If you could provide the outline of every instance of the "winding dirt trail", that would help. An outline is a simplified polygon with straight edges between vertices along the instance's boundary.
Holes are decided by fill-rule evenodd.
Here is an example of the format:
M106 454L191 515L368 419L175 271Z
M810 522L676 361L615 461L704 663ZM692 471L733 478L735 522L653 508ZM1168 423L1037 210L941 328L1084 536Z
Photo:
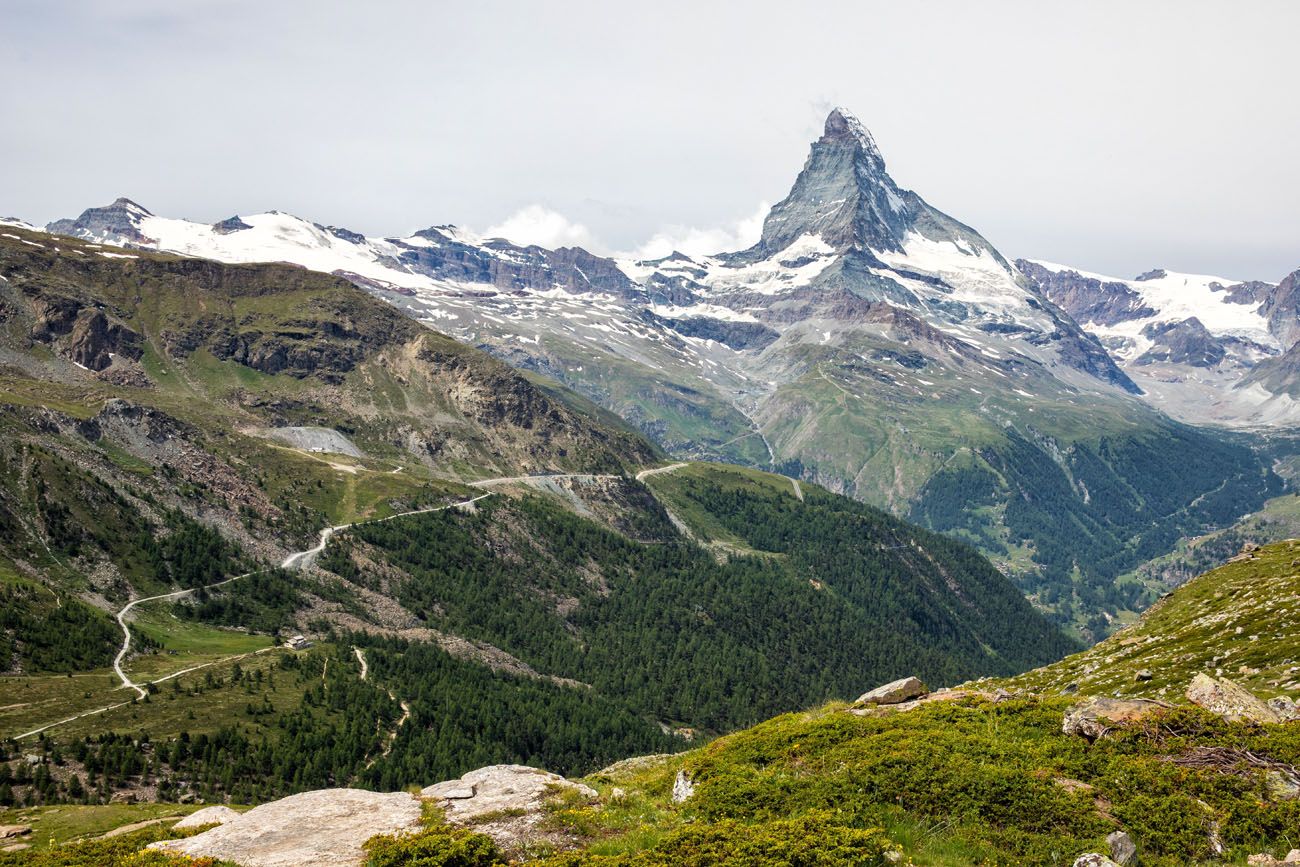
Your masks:
M199 589L208 590L220 587L246 577L268 571L261 569L235 576L203 587L180 590L134 600L126 604L115 616L123 632L123 643L113 663L113 668L125 688L133 689L141 699L148 693L145 687L133 681L122 668L122 663L129 654L132 636L126 617L133 608L144 603L168 599L177 599L196 593ZM468 506L493 494L489 491L467 500L445 505L409 511L382 518L323 528L320 532L318 543L312 548L291 554L281 562L280 568L288 570L299 570L309 567L324 549L333 535L353 527L390 521L395 519ZM177 675L169 675L167 679Z
M130 652L132 637L128 617L133 608L149 602L182 598L203 590L211 590L269 570L259 569L231 577L212 584L131 600L114 615L123 633L122 644L111 666L121 682L121 687L133 690L139 699L145 697L149 685L163 682L202 668L250 655L243 654L190 667L141 684L133 680L121 666ZM278 566L283 569L298 570L309 568L323 551L332 537L353 527L390 521L411 516L467 507L494 494L490 489L481 494L456 503L408 511L385 517L324 528L320 531L317 544L311 548L288 555ZM469 482L470 487L485 489L498 485L525 484L536 481L559 480L599 481L622 478L614 474L558 473L491 478ZM25 738L78 719L110 711L131 703L124 701L68 717L13 737ZM634 475L638 482L654 475L673 472L687 466L690 462L678 462L669 465L641 470ZM403 715L390 735L390 743L396 736L396 730L409 719L411 712L406 702L400 701ZM353 648L361 667L361 680L368 678L368 665L360 648ZM803 498L798 481L791 479L796 497ZM690 537L689 528L675 520L681 530ZM255 652L262 653L280 648L272 647Z

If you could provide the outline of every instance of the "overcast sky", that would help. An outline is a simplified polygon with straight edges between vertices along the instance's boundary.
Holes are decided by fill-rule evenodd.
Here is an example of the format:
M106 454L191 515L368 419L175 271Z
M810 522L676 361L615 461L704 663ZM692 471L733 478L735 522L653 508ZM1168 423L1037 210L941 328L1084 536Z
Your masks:
M205 220L274 209L372 234L394 235L441 222L501 232L520 240L581 243L604 252L686 246L698 252L750 242L761 206L785 196L830 106L845 105L872 130L898 183L982 232L1009 257L1031 256L1128 277L1153 266L1274 281L1300 265L1300 101L1295 61L1300 4L1286 0L1127 2L808 2L423 2L243 0L0 0L0 212L41 223L126 194L159 214Z

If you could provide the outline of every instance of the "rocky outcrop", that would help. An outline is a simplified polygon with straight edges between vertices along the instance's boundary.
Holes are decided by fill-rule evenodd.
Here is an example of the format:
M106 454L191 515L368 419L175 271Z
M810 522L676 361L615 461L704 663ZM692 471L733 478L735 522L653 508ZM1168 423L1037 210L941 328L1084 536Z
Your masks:
M1134 867L1138 862L1137 846L1125 831L1114 831L1105 838L1110 849L1111 859L1122 867Z
M134 360L142 356L142 337L115 317L110 316L102 307L90 305L76 298L40 292L28 299L35 319L29 333L33 340L51 344L66 357L84 368L94 371L102 371L111 365L115 354Z
M716 341L734 350L761 349L776 341L780 334L762 323L725 320L703 316L678 318L674 319L661 317L647 310L642 317L645 321L668 328L684 336Z
M214 805L199 809L172 826L173 830L184 830L212 825L223 825L240 817L240 813L224 805Z
M642 298L645 292L621 271L614 261L575 247L550 250L535 246L520 247L502 239L492 239L480 246L461 241L453 227L432 227L416 233L409 241L392 240L402 251L398 258L401 265L413 272L438 279L466 283L488 284L502 291L547 290L558 287L573 293L607 294L622 298Z
M695 792L695 784L691 777L683 770L679 770L675 777L671 797L672 802L676 804L683 803L691 798Z
M906 677L875 688L859 696L855 704L895 705L925 696L929 691L925 684L916 677Z
M354 789L328 789L302 793L258 806L217 827L189 838L155 843L149 847L192 857L208 857L232 861L244 867L307 867L312 864L351 867L364 863L363 843L375 835L417 831L421 827L422 809L419 798L403 792L379 793Z
M1281 721L1286 722L1300 720L1300 704L1293 700L1284 696L1279 696L1270 699L1266 702L1267 706L1277 714Z
M1270 292L1266 295L1259 309L1260 314L1267 318L1270 331L1285 348L1294 347L1300 339L1300 269L1289 274Z
M1152 323L1143 329L1142 334L1153 342L1154 346L1136 359L1135 364L1149 364L1163 362L1206 368L1213 367L1221 362L1226 354L1223 342L1218 339L1194 316L1177 322Z
M1251 867L1285 867L1285 865L1291 865L1300 864L1300 849L1293 849L1282 859L1278 859L1268 854L1255 854L1248 857L1247 864Z
M1016 259L1015 266L1027 277L1054 303L1063 309L1079 323L1111 326L1127 321L1156 315L1157 311L1144 304L1140 294L1123 282L1102 280L1094 277L1086 277L1071 269L1054 271L1030 260Z
M1230 721L1245 721L1259 723L1278 723L1285 720L1274 709L1242 687L1226 679L1212 677L1203 673L1195 676L1186 691L1186 698L1193 703Z
M153 216L151 212L123 196L107 206L87 208L78 218L53 221L46 226L47 231L92 240L104 239L112 243L125 245L136 244L150 245L157 242L142 233L138 224L141 219Z
M488 835L508 852L540 843L563 847L569 842L563 832L546 825L546 805L557 797L566 796L591 801L597 799L597 792L586 785L568 780L559 775L532 767L517 765L495 765L471 771L459 779L442 782L423 789L420 796L440 807L448 823L463 826L472 826L476 832Z
M249 230L253 227L241 219L237 214L226 219L213 224L211 229L218 234L225 235L245 230Z
M1076 859L1073 863L1073 867L1121 867L1116 862L1102 854L1096 853L1087 853Z
M1104 737L1110 732L1118 728L1139 722L1169 707L1163 702L1141 699L1121 699L1102 697L1093 697L1073 706L1063 716L1062 733L1077 735L1093 740Z

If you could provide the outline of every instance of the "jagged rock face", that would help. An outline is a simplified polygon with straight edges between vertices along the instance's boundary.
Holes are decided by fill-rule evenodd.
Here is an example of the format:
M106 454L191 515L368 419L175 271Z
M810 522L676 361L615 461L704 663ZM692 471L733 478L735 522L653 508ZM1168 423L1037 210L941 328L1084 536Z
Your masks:
M1018 266L1039 288L1081 322L1143 390L1152 406L1191 424L1217 423L1240 428L1300 424L1300 408L1293 399L1300 390L1294 363L1287 357L1300 336L1300 271L1275 285L1260 281L1240 281L1154 269L1132 279L1108 278L1049 263L1018 260Z
M212 228L216 232L223 235L250 229L253 227L245 222L237 215L231 217L213 224Z
M134 361L142 356L142 341L140 335L114 317L110 317L103 309L89 305L74 297L56 295L38 290L41 293L27 299L35 320L30 330L31 339L52 344L66 357L90 371L103 371L111 365L113 355L121 355Z
M1225 299L1228 303L1246 305L1258 303L1268 297L1276 287L1263 281L1249 281L1228 286L1215 283L1211 284L1211 290L1225 292Z
M1271 292L1266 295L1260 308L1260 313L1267 318L1271 330L1284 347L1294 347L1300 340L1300 269L1288 274Z
M1027 277L1051 300L1072 316L1079 323L1095 323L1109 325L1155 315L1155 310L1143 304L1141 296L1123 282L1102 280L1083 276L1074 270L1052 271L1035 262L1017 258L1016 267Z
M783 251L804 234L818 235L837 252L856 248L902 251L902 239L914 219L914 194L900 190L886 172L884 159L869 132L856 118L841 109L832 110L826 121L823 136L813 143L809 158L786 199L777 204L767 216L758 248L766 256Z
M646 320L666 327L681 335L715 341L735 350L763 349L779 338L779 332L759 322L739 322L723 320L705 316L679 318L675 319L661 317L647 310L643 315Z
M398 242L403 249L398 260L413 272L442 280L490 285L500 290L547 290L559 287L571 292L609 294L621 297L641 297L644 293L609 259L597 256L581 248L562 248L550 250L535 246L519 247L501 239L491 239L481 246L468 244L437 228L429 228L417 233L414 238L423 240L422 244Z
M60 220L48 223L47 231L93 240L108 240L112 243L149 245L155 242L139 230L137 223L141 217L152 216L151 212L123 196L107 206L89 208L77 218Z
M1145 327L1141 334L1154 342L1154 347L1135 360L1135 364L1150 364L1156 362L1168 362L1206 368L1215 366L1223 360L1226 354L1223 342L1215 338L1197 318L1193 317L1180 322L1164 323L1154 323Z
M1294 397L1300 396L1300 342L1281 355L1261 361L1237 384L1237 388L1246 388L1253 385L1260 385L1269 393Z

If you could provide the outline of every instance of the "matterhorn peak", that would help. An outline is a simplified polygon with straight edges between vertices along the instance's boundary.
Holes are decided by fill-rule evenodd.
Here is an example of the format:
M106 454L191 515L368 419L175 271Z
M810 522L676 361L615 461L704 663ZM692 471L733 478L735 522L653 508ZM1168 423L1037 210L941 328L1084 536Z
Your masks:
M818 143L825 144L846 144L859 147L880 163L883 169L883 157L870 132L855 115L840 106L831 110L826 120L823 135Z

